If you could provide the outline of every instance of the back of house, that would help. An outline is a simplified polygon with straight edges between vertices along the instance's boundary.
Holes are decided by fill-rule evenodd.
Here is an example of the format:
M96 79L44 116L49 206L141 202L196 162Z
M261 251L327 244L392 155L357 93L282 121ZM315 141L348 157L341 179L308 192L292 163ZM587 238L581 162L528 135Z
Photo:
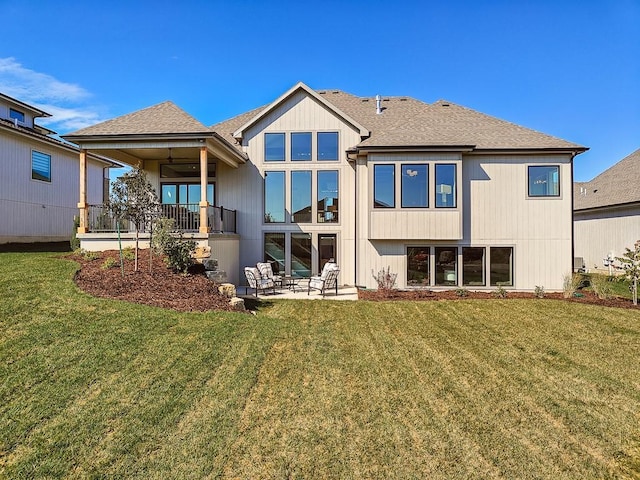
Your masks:
M166 212L183 222L189 236L209 247L232 282L242 283L244 267L269 260L279 273L304 278L319 273L326 262L335 261L340 267L339 284L377 288L376 274L383 269L396 273L399 288L454 288L534 290L538 284L548 290L562 290L563 276L572 271L572 163L587 148L442 100L430 104L407 96L360 97L338 90L314 90L299 82L272 102L207 128L168 101L64 136L88 152L104 155L145 170L160 196ZM105 234L92 233L101 227L91 224L87 209L80 209L83 220L81 239L88 248L105 248Z
M360 97L338 90L312 90L301 82L266 106L211 127L248 155L250 168L219 170L221 201L238 209L241 263L249 265L261 259L275 262L283 272L303 276L319 271L333 257L341 265L340 283L376 288L377 273L386 268L397 274L398 288L429 287L484 289L503 285L506 289L533 290L537 284L551 290L561 290L563 275L572 272L572 161L587 148L441 100L430 104L408 97ZM226 184L238 187L224 190Z

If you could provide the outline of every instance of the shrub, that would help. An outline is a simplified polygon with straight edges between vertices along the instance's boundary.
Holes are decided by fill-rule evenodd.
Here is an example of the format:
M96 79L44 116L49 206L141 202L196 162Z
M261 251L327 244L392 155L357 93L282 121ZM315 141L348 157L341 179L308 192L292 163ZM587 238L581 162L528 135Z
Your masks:
M174 271L186 274L188 269L194 262L192 255L194 252L197 244L191 240L187 241L171 236L171 240L168 240L164 247L163 252L166 256L166 264Z
M131 247L127 247L122 250L122 255L125 260L134 260L135 258L135 252L133 248Z
M563 275L563 297L568 298L572 297L582 282L582 277L579 275L570 273L566 273L568 274Z
M536 286L534 292L536 298L544 298L545 296L545 291L543 286Z
M101 266L102 269L108 269L116 267L120 264L118 261L111 257L110 257L106 259L105 259Z
M167 245L171 242L174 237L172 234L175 228L175 223L174 219L164 217L160 217L155 223L154 235L152 241L152 247L155 253L161 254L164 253L165 247Z
M464 288L457 288L455 291L455 292L458 297L466 297L470 294L469 293L468 289Z
M84 259L88 261L92 261L97 259L99 258L99 254L100 253L91 251L81 250L81 253Z
M376 281L379 289L385 290L389 290L394 289L396 281L397 274L390 272L390 266L388 266L386 270L384 268L375 275L372 269L372 276Z
M507 298L508 294L507 290L501 285L499 285L496 290L492 292L492 295L496 298Z
M600 299L610 299L615 298L613 284L612 286L613 277L610 277L602 275L593 275L591 278L591 287L593 291L598 297Z

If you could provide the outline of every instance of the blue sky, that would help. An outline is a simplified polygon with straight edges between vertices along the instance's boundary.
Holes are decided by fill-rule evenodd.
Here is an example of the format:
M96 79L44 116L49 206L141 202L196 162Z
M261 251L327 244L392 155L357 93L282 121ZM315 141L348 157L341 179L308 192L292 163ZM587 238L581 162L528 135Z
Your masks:
M358 95L409 95L429 103L442 98L591 148L575 161L575 180L586 181L640 147L640 0L562 1L362 1L290 2L228 1L30 1L0 0L0 18L4 19L0 55L0 91L39 106L55 116L46 124L61 134L170 99L207 126L271 101L300 80L315 88L336 88Z

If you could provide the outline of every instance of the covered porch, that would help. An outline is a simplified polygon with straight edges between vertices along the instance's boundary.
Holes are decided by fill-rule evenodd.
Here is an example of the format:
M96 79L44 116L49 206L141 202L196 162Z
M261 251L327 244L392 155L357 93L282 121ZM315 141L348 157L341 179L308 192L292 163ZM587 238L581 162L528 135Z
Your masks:
M238 277L239 238L236 227L238 212L231 206L217 205L218 190L225 187L218 183L216 172L220 167L237 169L247 161L246 154L172 103L163 103L65 135L63 139L77 144L80 149L79 197L78 202L79 219L78 236L82 248L95 251L117 248L117 225L104 204L88 204L87 199L87 154L113 159L123 165L144 170L161 203L160 214L174 220L176 229L187 238L195 240L199 247L210 247L212 256L222 261L225 257L228 264L223 266L233 277ZM127 245L134 237L134 226L124 222L119 225L122 238ZM148 246L148 232L142 231L141 236L143 248Z

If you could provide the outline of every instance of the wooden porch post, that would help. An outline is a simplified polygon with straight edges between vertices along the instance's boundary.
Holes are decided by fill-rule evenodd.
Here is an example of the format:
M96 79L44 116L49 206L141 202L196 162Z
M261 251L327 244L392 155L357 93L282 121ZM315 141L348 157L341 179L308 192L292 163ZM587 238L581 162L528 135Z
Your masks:
M88 214L87 193L87 152L85 149L81 149L79 154L80 166L79 178L80 182L79 189L79 201L78 205L79 211L79 226L77 232L80 233L87 233L89 230Z
M200 149L200 161L201 183L201 197L199 205L200 207L200 222L199 233L208 233L209 230L208 225L208 207L209 205L207 199L208 159L207 147L203 145Z

